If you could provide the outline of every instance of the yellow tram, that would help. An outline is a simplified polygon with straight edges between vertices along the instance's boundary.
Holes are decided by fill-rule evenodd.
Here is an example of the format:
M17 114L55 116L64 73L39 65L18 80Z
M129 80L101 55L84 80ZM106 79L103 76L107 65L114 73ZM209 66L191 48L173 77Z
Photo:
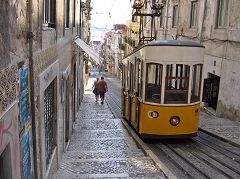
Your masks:
M189 137L196 136L197 134L199 123L200 103L200 99L202 88L202 75L204 48L201 44L192 41L174 40L168 40L164 41L154 41L140 47L126 57L123 61L122 92L122 112L123 116L135 129L139 133L141 137L162 137L166 138L171 137Z

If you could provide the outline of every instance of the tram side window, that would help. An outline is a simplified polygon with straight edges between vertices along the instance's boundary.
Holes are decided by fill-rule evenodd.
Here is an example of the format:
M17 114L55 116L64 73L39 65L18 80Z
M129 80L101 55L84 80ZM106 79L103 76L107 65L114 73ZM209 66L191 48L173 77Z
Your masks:
M161 95L162 77L162 65L159 64L149 63L146 66L146 81L145 96L145 100L149 102L160 103L161 101Z
M124 64L123 68L122 79L122 89L125 90L126 88L126 70L127 72L126 67Z
M135 79L134 66L131 62L130 65L130 93L133 94L134 93L135 81Z
M193 66L193 76L191 84L191 103L195 102L200 101L200 96L201 86L202 66L201 64L198 64Z
M140 60L138 63L138 91L137 91L139 96L143 97L142 96L142 87L143 83L142 83L143 69L143 64Z
M128 61L126 71L126 90L129 90L130 84L130 70L129 69L130 65Z
M189 76L190 72L190 67L189 65L179 64L170 64L166 66L166 70L165 87L165 99L164 97L165 103L178 103L182 104L187 103L188 95Z

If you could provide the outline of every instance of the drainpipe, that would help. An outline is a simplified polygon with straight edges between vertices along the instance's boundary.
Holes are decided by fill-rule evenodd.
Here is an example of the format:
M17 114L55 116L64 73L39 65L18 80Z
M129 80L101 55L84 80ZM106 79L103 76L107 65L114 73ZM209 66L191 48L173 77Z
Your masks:
M34 170L34 178L37 179L38 179L37 159L36 138L36 134L35 115L35 108L34 89L34 82L33 57L33 35L34 37L32 30L32 0L26 0L27 12L27 35L29 54L29 67L30 85L30 91L31 111L31 116L32 132L33 138L32 136L33 148L33 158L34 164L33 162Z
M201 22L200 33L199 31L200 42L202 45L202 39L203 31L203 27L205 18L203 17L205 17L206 9L207 0L204 0L203 5L203 13Z

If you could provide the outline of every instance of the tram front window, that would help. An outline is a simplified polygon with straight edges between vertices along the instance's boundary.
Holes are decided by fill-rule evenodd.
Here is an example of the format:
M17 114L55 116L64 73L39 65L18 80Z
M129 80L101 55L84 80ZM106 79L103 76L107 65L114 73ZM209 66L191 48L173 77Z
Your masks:
M178 103L182 104L187 103L188 95L189 76L190 72L190 67L189 65L179 64L171 64L166 66L166 70L165 89L165 103L170 104Z
M149 102L160 103L161 101L161 94L162 76L162 65L153 63L149 63L147 64L146 73L146 79L145 96L145 100Z

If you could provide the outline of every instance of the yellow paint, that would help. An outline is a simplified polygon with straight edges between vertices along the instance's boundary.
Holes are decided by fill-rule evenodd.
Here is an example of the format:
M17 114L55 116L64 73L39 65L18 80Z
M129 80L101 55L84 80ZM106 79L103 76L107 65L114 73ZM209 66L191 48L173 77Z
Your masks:
M200 105L199 104L191 106L172 107L162 106L157 106L145 104L141 104L141 112L140 117L141 115L139 132L140 134L163 135L172 135L191 134L195 133L198 131L199 121ZM178 126L172 126L169 121L172 116L179 116L181 120ZM157 111L159 114L158 118L151 118L147 115L149 111Z
M137 98L135 95L132 100L132 102L131 106L132 104L131 109L131 122L134 126L136 123L136 112L137 102Z
M129 121L130 121L129 114L129 108L130 110L129 106L130 98L129 100L130 97L127 93L125 96L124 94L125 100L125 118Z

